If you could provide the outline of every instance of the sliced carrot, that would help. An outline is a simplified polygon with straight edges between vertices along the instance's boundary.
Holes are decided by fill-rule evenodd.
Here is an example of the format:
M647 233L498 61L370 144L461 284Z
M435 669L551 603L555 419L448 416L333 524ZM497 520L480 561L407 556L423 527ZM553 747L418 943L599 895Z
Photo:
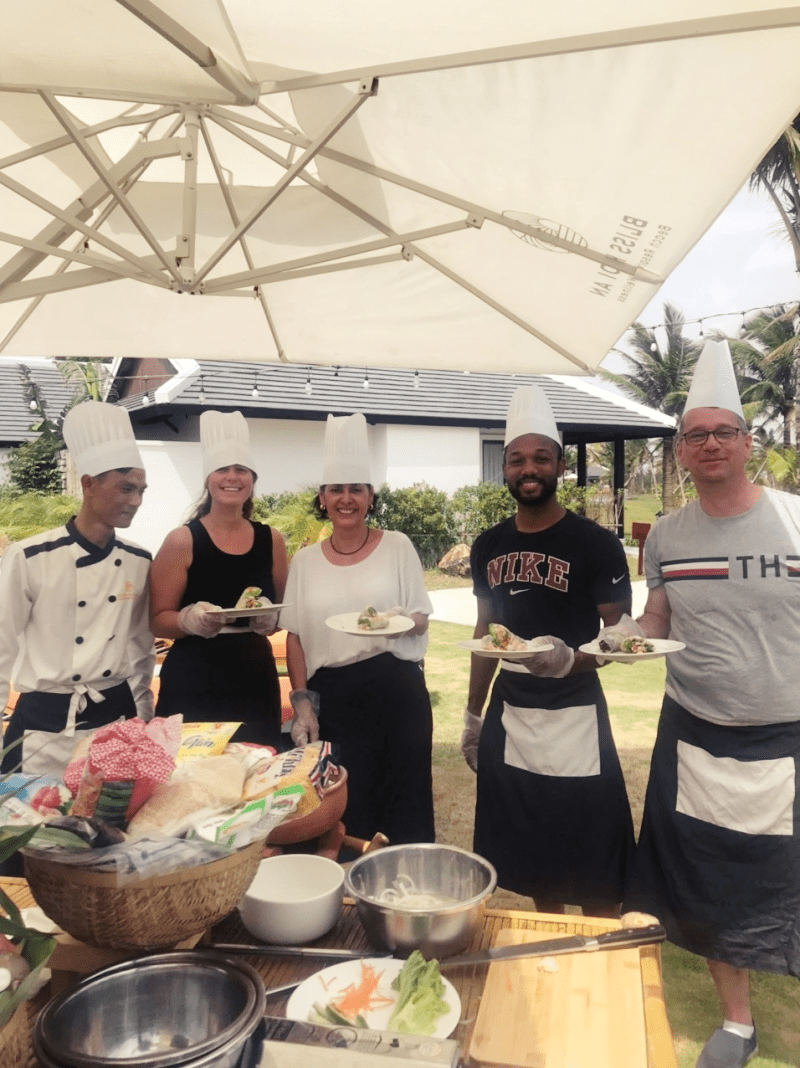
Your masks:
M374 969L362 961L361 966L361 977L358 983L351 983L336 997L330 1002L338 1011L354 1019L358 1014L394 1004L394 999L385 997L377 992L377 987L383 972L376 973Z

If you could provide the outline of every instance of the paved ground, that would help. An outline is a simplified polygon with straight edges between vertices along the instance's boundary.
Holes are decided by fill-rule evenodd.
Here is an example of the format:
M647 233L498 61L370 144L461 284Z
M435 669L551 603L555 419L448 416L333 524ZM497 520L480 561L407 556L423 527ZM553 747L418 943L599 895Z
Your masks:
M459 623L474 627L477 613L475 599L470 588L458 588L431 592L430 597L434 607L432 619L445 622ZM633 617L639 616L643 610L647 594L644 580L633 581Z

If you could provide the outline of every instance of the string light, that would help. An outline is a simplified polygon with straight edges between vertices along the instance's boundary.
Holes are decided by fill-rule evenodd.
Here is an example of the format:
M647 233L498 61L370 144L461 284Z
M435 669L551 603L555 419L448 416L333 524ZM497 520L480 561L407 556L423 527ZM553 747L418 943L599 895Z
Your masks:
M370 388L369 377L366 371L363 383L363 389L367 392Z
M204 388L204 377L201 373L200 378L200 388L198 400L201 405L205 404L206 398Z
M150 403L150 399L148 393L144 392L141 399L142 406L148 406Z
M35 412L37 409L37 403L35 399L32 399L29 403L29 407L31 411Z
M251 396L253 400L258 400L260 396L258 388L258 378L257 374L254 374L253 387L251 391Z
M415 370L414 375L414 379L413 383L414 389L419 389L420 387L419 373L418 370Z
M310 367L307 372L307 377L304 389L305 394L308 396L312 395L313 389L310 373Z

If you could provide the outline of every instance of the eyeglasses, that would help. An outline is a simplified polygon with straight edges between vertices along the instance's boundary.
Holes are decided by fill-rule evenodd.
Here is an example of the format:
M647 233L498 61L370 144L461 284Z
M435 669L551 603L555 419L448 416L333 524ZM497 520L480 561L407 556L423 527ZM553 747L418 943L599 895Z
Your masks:
M734 441L741 431L740 428L728 426L722 426L710 431L698 429L687 432L682 437L683 441L690 446L699 446L705 444L708 439L709 435L713 435L717 442L724 444Z

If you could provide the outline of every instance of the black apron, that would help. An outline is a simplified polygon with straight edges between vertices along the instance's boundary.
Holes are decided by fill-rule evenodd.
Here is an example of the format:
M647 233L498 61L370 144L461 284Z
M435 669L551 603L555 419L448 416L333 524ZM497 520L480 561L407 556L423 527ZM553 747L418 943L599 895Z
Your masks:
M621 768L611 733L605 700L596 673L579 674L562 680L533 678L530 674L501 668L495 681L479 743L474 850L497 868L499 886L520 894L570 904L609 906L620 902L634 847L632 820Z
M332 744L332 760L346 768L348 775L348 802L343 818L348 834L370 840L379 831L387 835L391 844L435 841L432 787L432 709L420 664L383 653L348 666L318 669L307 686L320 695L320 737Z
M725 726L698 719L665 695L653 757L637 858L624 906L653 914L664 924L669 940L690 952L740 968L800 976L800 721L754 726Z

